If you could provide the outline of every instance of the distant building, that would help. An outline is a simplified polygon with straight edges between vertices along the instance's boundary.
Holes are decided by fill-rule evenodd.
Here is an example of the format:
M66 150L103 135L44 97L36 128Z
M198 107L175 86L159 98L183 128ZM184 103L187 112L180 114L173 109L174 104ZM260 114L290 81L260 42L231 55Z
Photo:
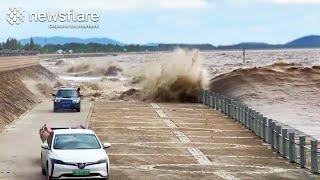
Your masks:
M56 53L61 54L65 53L64 52L64 51L60 49L56 51Z

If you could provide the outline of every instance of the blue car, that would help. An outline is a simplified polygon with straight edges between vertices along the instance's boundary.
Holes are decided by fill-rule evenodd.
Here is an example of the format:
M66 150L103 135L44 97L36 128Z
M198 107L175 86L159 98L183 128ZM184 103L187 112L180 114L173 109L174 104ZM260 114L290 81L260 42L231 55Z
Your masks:
M73 88L61 88L57 91L57 93L52 95L56 98L54 98L54 105L53 109L55 113L56 112L59 110L75 110L78 112L80 112L81 108L81 101L80 96L81 96L77 89Z

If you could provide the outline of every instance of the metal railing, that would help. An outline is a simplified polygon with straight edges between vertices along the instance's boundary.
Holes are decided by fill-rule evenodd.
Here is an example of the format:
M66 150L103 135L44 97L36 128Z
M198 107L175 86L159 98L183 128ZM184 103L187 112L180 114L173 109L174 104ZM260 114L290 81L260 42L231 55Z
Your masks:
M287 158L290 163L295 163L299 164L301 168L306 168L310 169L312 173L317 174L319 173L320 153L318 150L318 141L314 138L308 138L311 136L302 135L298 135L294 129L290 129L275 120L265 117L260 113L240 102L235 100L213 92L207 91L202 91L202 95L201 100L203 104L220 111L227 116L239 122L245 127L250 130L267 143L271 146L273 150L280 154L282 157Z

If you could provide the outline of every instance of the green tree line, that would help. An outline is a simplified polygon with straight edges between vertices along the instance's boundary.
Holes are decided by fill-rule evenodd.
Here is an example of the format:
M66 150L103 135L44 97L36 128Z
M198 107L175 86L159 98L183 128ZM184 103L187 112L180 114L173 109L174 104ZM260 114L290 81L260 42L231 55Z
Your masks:
M179 47L181 48L188 49L210 50L216 48L210 44L195 44L191 45L187 44L160 44L152 46L144 45L133 44L120 46L121 45L106 44L90 43L86 44L76 43L69 43L61 45L48 44L41 47L40 45L35 44L32 38L30 38L30 42L25 45L21 45L19 41L13 38L9 38L4 42L0 43L0 50L6 50L29 51L38 51L41 53L55 53L60 50L65 52L69 52L70 50L74 53L93 53L116 52L125 52L160 51L168 51L173 50Z

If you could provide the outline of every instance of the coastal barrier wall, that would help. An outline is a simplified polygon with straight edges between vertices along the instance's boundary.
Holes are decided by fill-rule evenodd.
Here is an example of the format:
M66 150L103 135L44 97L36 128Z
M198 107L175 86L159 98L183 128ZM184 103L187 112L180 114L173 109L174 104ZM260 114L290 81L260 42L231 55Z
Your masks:
M0 59L0 71L6 71L23 68L38 65L39 63L39 57L37 56L1 56Z

